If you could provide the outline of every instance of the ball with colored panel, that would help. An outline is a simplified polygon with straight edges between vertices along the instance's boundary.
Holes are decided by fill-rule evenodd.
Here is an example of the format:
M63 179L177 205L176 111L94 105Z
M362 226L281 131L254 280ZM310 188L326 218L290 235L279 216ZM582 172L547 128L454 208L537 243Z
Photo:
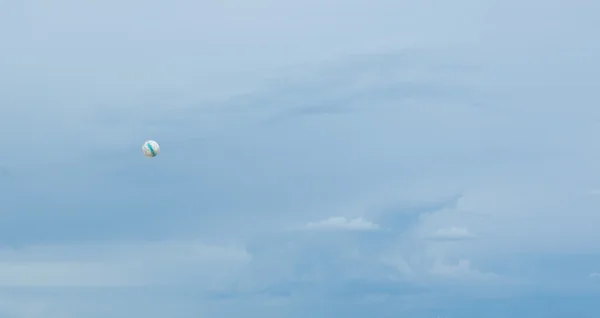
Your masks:
M156 141L152 140L149 140L145 141L142 148L143 152L144 155L151 158L155 157L159 154L160 150L160 147Z

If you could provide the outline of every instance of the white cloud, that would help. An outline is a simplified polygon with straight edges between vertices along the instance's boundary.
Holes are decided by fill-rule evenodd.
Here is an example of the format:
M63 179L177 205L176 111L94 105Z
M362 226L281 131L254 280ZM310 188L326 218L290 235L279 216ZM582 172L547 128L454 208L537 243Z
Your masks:
M454 278L470 280L486 280L500 278L497 274L493 273L485 272L480 271L472 267L471 261L466 259L462 259L454 264L445 262L441 260L436 260L434 263L430 273L436 276L446 278Z
M377 230L380 228L379 225L366 220L360 217L352 219L348 219L344 217L333 217L317 222L311 222L306 225L306 229L317 230L339 230L362 231L368 231Z
M432 240L443 241L452 241L471 240L477 237L466 228L462 227L452 227L450 228L440 229L434 232L428 239Z
M594 272L592 273L588 276L592 279L600 279L600 273L598 272Z

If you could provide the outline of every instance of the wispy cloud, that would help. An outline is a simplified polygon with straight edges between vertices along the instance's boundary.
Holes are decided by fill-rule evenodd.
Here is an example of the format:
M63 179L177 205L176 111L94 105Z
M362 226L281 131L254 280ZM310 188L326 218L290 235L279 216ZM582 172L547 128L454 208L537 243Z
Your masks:
M448 278L455 278L469 280L483 280L496 279L500 277L497 274L489 272L484 272L477 269L473 267L470 260L465 259L461 259L454 263L447 262L440 260L438 260L434 263L430 273L436 276Z
M381 227L379 225L359 217L357 218L350 219L343 217L332 217L316 222L311 222L306 225L306 229L315 230L338 230L361 231L370 231L377 230Z
M466 228L462 227L451 227L449 228L439 229L430 235L427 239L437 241L458 241L471 240L476 238L476 236Z
M234 271L240 269L252 259L242 246L211 245L196 241L164 241L160 242L122 242L118 244L89 245L35 246L23 249L0 249L0 287L109 287L142 286L189 283L190 276L199 277L198 271L212 271L214 274L199 274L206 280L208 286L215 281L209 278L224 270Z

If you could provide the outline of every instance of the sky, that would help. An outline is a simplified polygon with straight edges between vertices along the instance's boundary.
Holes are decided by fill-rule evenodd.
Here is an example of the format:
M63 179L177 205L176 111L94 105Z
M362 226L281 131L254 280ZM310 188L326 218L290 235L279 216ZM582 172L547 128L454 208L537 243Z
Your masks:
M331 317L416 318L597 318L600 313L600 145L600 82L598 1L434 0L205 1L107 0L4 1L0 1L0 128L0 199L0 318L201 317L327 318ZM141 146L149 138L161 144L161 155L150 160L142 155Z

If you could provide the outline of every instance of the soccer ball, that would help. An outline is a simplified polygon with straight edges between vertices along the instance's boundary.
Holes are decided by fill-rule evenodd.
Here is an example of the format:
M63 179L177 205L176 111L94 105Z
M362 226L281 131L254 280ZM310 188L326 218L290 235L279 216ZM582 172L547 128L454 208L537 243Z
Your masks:
M152 158L158 155L160 151L160 147L159 147L158 143L152 140L149 140L145 141L142 147L143 153L146 156Z

